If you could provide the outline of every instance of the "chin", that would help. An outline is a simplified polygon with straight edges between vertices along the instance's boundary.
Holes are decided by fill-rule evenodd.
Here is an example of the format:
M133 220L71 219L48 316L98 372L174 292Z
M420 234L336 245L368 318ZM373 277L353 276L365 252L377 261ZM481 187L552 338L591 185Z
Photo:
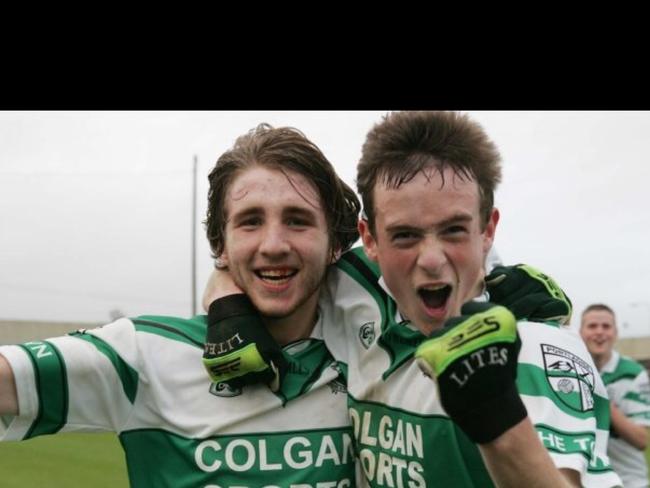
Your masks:
M256 303L256 307L263 316L271 318L282 318L291 315L295 311L295 307L282 305L272 304L260 304L259 307Z
M414 319L413 323L423 334L427 336L443 327L443 322L436 320L427 319L425 320L421 320L415 321Z
M261 314L265 317L271 319L281 319L289 316L292 312L293 311L280 311L273 310L269 311L261 311Z

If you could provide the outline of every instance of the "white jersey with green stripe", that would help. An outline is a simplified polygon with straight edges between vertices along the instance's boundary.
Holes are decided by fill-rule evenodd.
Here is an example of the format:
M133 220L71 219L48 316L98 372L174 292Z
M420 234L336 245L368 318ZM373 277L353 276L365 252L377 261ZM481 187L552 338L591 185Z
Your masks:
M332 305L321 308L334 314L326 321L334 326L324 330L325 341L336 358L346 364L350 415L353 423L356 449L368 484L374 487L481 487L493 486L477 448L449 418L442 408L434 382L422 373L412 355L425 337L409 323L399 321L395 303L385 289L376 264L369 261L360 248L345 254L337 265L339 271L330 273L327 287ZM522 342L518 368L517 385L529 415L543 443L557 467L579 471L583 486L603 488L620 485L620 480L611 468L606 453L609 424L609 413L607 393L589 354L578 335L552 324L519 322L518 329Z
M67 336L0 348L0 352L8 359L15 374L20 414L9 421L2 440L22 440L41 435L75 431L116 431L124 448L131 487L135 488L156 487L292 487L347 488L355 485L355 468L345 386L340 368L318 336L321 323L312 338L288 345L284 349L290 368L280 391L274 394L263 384L236 390L211 382L201 362L206 328L206 316L198 316L191 319L151 316L134 319L121 319L97 329L79 331Z
M640 425L650 428L650 383L647 371L641 364L631 358L621 355L617 351L613 351L610 359L602 368L600 372L609 394L610 400L627 418ZM621 477L626 488L645 488L649 486L648 471L644 451L638 449L614 434L611 435L607 451L613 467Z

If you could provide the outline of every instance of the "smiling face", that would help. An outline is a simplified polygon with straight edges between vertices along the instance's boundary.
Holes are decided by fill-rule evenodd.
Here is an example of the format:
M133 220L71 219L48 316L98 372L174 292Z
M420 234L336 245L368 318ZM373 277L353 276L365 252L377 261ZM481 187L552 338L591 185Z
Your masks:
M580 334L594 360L599 367L604 364L610 359L617 337L617 329L614 315L610 311L597 309L589 311L582 315L580 330Z
M446 319L459 314L462 304L474 297L479 283L483 276L483 265L485 257L492 244L499 213L494 209L486 226L482 229L479 211L479 190L475 180L455 175L452 169L445 167L442 172L430 166L396 189L386 187L381 181L374 188L375 234L371 233L366 221L361 221L359 227L367 254L379 264L384 280L397 302L400 312L417 326L426 335L441 327Z
M319 288L324 278L331 256L326 220L320 198L314 186L304 177L296 173L259 166L254 166L238 174L228 189L226 198L227 220L225 231L224 252L221 257L225 261L236 284L249 296L256 307L266 318L289 319L296 329L310 330L316 315Z

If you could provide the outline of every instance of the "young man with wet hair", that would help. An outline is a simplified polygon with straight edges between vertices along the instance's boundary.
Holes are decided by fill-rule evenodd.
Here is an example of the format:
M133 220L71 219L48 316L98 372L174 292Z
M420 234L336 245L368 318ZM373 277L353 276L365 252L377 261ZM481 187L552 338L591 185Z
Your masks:
M210 189L207 229L212 246L249 296L227 297L212 311L227 327L260 310L265 326L254 335L258 342L270 338L282 346L273 356L275 369L282 369L284 381L272 390L261 384L242 388L211 381L202 364L203 351L224 351L249 337L241 330L224 342L204 348L207 318L199 315L190 319L154 316L121 319L97 329L82 330L63 337L0 348L0 417L7 429L1 440L21 440L59 432L82 431L114 431L118 434L126 456L130 485L135 488L152 487L323 486L342 488L355 486L355 470L350 423L347 415L345 389L340 369L324 344L321 332L325 318L318 313L317 302L328 267L356 240L359 203L353 191L339 179L323 153L298 130L261 125L237 140L233 148L221 155L209 177Z
M366 211L359 225L364 247L341 255L336 272L328 273L328 295L320 300L323 315L333 314L324 333L326 343L347 370L349 405L359 459L366 482L372 486L535 487L579 486L609 487L621 484L604 455L608 432L607 395L581 339L560 326L570 318L570 301L550 278L529 266L497 267L484 281L484 262L491 247L499 219L493 195L500 178L499 154L480 126L462 114L446 112L403 112L390 114L367 134L356 182ZM245 381L246 367L236 372L239 381ZM218 296L208 292L206 302ZM435 384L426 376L436 376Z
M485 258L493 243L500 214L494 206L494 192L500 180L500 158L496 148L479 125L466 116L451 112L403 112L390 114L368 133L357 172L357 183L366 213L359 226L367 257L381 268L381 286L397 305L391 324L377 333L377 352L386 351L385 369L364 375L362 365L371 361L371 351L349 351L349 370L356 369L350 363L356 359L361 370L359 388L349 379L352 415L361 452L373 453L377 464L400 451L386 442L376 444L362 432L382 431L382 422L395 424L400 415L390 416L389 412L409 413L413 430L421 427L424 438L453 439L448 447L442 442L423 442L422 471L417 474L446 477L449 486L487 486L487 472L498 486L615 486L619 480L609 471L604 451L607 396L579 339L553 323L532 323L536 316L512 312L528 320L517 323L507 309L476 300L476 284L483 282ZM507 285L491 277L486 299L509 305L497 288ZM436 376L437 394L421 398L428 381L418 373L418 364L429 375ZM435 337L418 345L419 334ZM479 450L486 468L475 462ZM382 472L379 466L374 469L375 481ZM377 405L383 405L382 416L378 416Z
M618 336L618 332L615 313L608 305L598 303L589 305L583 312L581 318L580 333L593 359L607 389L610 399L611 422L610 437L607 450L612 466L620 476L626 488L647 488L650 483L648 476L648 468L644 452L648 445L650 421L650 382L647 371L643 365L629 357L622 355L615 350L614 346Z

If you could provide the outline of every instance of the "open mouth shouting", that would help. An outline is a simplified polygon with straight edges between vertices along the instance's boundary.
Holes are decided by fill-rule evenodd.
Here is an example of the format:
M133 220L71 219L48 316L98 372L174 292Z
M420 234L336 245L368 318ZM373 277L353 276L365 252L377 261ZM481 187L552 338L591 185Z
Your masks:
M447 302L453 288L450 285L442 284L440 285L428 285L418 288L417 292L428 314L437 318L444 316L447 308Z

